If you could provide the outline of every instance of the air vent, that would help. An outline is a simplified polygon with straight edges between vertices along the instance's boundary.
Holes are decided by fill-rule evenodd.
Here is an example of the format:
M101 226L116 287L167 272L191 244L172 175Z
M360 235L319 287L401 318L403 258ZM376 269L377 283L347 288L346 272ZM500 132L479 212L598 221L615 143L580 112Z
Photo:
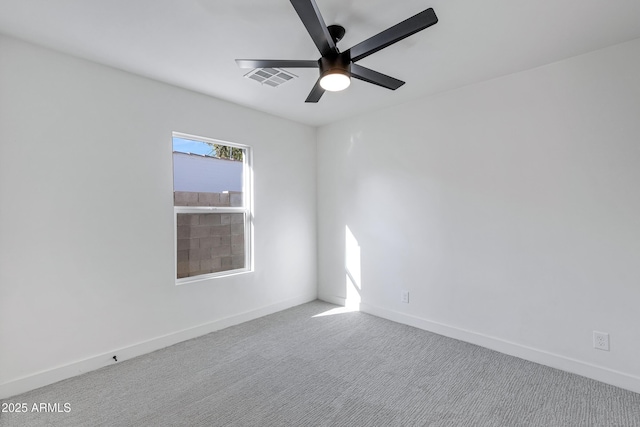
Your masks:
M245 77L252 79L259 82L259 83L275 87L285 83L290 80L298 77L298 76L280 69L274 68L258 68L246 74Z

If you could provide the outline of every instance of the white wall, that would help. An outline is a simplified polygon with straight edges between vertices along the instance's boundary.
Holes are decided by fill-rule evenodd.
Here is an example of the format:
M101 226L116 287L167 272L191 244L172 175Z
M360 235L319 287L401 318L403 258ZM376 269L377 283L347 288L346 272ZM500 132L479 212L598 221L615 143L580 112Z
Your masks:
M358 250L347 262L352 270L360 259L362 310L605 381L640 392L640 39L539 68L478 84L320 128L318 138L319 297L342 303L352 280L345 277L345 238ZM611 352L591 348L594 329L611 335ZM400 290L410 290L410 304L400 304ZM356 301L358 292L349 291Z
M111 363L113 353L123 359L219 328L315 299L316 295L315 129L11 39L0 36L0 398ZM254 147L255 233L255 272L180 286L174 284L174 241L172 195L172 130L250 145ZM281 152L295 152L295 161L282 162Z

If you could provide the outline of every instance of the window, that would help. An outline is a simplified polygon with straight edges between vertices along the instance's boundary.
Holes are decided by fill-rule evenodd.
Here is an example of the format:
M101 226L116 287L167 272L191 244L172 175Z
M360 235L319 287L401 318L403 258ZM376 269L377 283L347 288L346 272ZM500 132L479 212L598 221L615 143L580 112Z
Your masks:
M173 143L174 219L176 258L176 284L233 274L252 270L251 247L252 240L251 225L251 150L249 146L173 132Z

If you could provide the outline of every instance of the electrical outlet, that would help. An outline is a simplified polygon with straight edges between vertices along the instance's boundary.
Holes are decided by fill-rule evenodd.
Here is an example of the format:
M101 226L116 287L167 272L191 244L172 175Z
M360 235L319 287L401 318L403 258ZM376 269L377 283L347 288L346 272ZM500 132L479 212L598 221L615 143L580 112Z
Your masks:
M401 293L401 300L400 298L401 303L405 303L408 304L409 302L409 291L407 290L402 290Z
M603 332L593 331L593 344L594 348L600 350L609 351L610 349L609 334Z

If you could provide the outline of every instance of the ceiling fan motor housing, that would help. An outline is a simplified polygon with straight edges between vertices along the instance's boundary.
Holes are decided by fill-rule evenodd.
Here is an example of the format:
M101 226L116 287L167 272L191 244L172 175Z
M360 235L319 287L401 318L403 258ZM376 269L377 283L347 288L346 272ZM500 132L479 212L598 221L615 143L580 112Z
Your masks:
M336 54L338 55L323 56L318 61L320 73L320 78L321 78L329 74L343 74L351 78L351 61L350 52L347 51Z

